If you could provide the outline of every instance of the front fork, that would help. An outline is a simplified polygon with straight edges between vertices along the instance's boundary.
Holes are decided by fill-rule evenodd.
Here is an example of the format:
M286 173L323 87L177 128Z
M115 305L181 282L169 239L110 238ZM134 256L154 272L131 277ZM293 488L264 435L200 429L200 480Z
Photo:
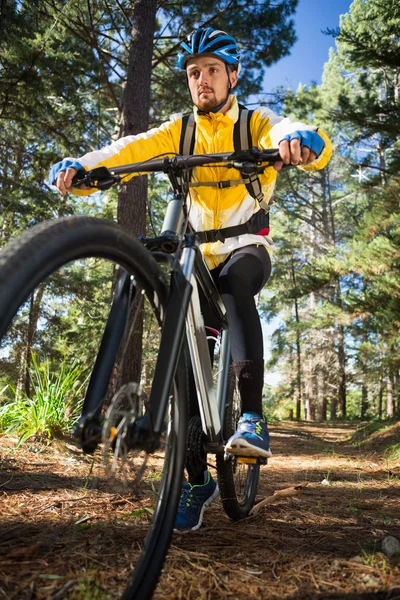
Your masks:
M88 386L82 409L81 416L74 430L74 434L78 439L84 451L88 453L93 453L101 441L102 427L100 420L100 411L106 395L113 368L125 329L129 314L130 307L136 292L135 286L131 282L128 272L123 272L116 284L113 301L91 377Z

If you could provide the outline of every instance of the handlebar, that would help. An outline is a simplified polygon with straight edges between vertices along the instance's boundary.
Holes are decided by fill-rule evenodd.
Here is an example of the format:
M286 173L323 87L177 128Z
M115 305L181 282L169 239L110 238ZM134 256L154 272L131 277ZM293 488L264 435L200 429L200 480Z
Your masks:
M179 175L195 167L217 164L229 168L235 168L242 172L251 173L257 172L273 164L282 160L277 149L262 150L256 147L250 149L232 153L225 153L205 154L185 156L177 155L151 159L140 163L134 163L112 168L100 167L87 171L83 169L78 170L72 181L72 187L86 186L105 190L122 180L122 176L134 173L144 174L154 172L160 172Z

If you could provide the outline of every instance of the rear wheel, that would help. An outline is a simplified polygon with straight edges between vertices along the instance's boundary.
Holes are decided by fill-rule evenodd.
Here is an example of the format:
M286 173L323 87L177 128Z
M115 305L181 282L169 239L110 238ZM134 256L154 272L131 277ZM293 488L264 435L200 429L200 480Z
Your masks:
M73 336L82 335L81 346L88 345L83 354L87 363L92 357L92 366L86 365L90 372L93 366L103 330L96 322L102 318L106 322L112 300L113 280L117 265L130 275L131 289L126 318L128 335L139 335L142 341L136 379L128 383L128 387L117 389L109 409L106 421L107 432L112 432L146 414L147 406L160 340L169 286L157 263L147 250L118 225L101 219L75 217L42 224L31 229L2 250L0 260L0 346L3 362L15 363L14 349L25 340L24 335L32 324L32 306L36 307L36 339L29 340L39 362L49 352L54 355L53 366L58 364L63 351L67 354ZM170 543L181 491L186 449L188 384L185 364L182 358L175 373L168 406L164 419L165 426L160 447L151 455L143 451L128 455L124 448L119 446L117 438L106 453L115 482L120 477L126 484L135 483L134 491L130 490L130 502L135 504L133 511L135 527L134 539L129 542L132 549L130 558L134 571L122 597L126 600L150 598L155 587ZM99 373L105 370L114 376L123 370L124 352L117 353L118 343L112 356L106 354L95 363ZM88 311L91 322L89 336L80 323ZM51 335L56 323L65 339ZM126 348L128 344L123 337L119 347ZM97 277L93 288L88 282Z
M247 517L253 505L256 496L259 477L260 467L258 464L245 464L240 462L240 458L232 455L224 456L223 452L216 455L216 463L221 500L226 513L232 520L239 520ZM223 434L224 440L228 440L236 431L237 424L241 414L241 407L239 395L236 389L235 376L231 366L229 376L223 426Z

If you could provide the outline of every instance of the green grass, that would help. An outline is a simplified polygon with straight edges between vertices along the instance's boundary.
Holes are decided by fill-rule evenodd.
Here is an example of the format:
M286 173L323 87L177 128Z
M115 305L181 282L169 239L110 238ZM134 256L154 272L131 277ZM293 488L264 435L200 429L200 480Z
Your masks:
M395 461L400 459L400 442L398 443L387 447L385 451L385 456L386 460L391 461Z
M82 600L111 600L111 595L104 590L101 584L97 579L93 579L92 577L89 577L85 579L80 579L78 583L78 588L79 598Z
M32 366L30 373L32 390L29 398L24 392L13 389L14 398L1 406L0 411L0 431L5 434L9 433L19 436L18 445L26 441L30 438L39 436L51 439L56 432L67 433L79 418L85 384L83 369L77 364L68 367L65 362L61 363L56 372L51 372L48 361L39 362L36 355L32 354Z
M359 446L366 442L371 435L377 431L383 430L390 426L387 421L374 420L369 422L360 424L357 428L355 432L344 438L343 441L350 441L353 446Z

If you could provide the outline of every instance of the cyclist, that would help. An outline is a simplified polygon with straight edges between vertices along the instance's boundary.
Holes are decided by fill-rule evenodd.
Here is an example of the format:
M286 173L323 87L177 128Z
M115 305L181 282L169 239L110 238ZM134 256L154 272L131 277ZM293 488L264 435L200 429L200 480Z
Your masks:
M265 212L272 195L277 174L284 164L291 164L305 170L321 169L326 165L331 155L331 144L326 135L315 127L281 117L264 107L258 107L252 112L250 124L252 145L262 148L278 148L283 162L264 171L259 177L261 192L256 199L248 190L239 172L212 166L194 170L192 176L191 199L189 220L194 230L200 232L233 227L234 236L207 241L201 245L201 251L217 285L226 308L231 340L231 351L238 389L242 404L242 413L236 433L227 441L226 452L242 456L271 457L268 429L262 415L262 392L264 380L263 343L261 325L254 298L270 277L272 244ZM234 124L239 119L239 104L232 92L237 83L240 67L240 58L235 38L222 31L208 27L195 30L181 45L182 49L177 58L178 67L186 72L188 86L194 106L194 117L196 125L194 154L233 151ZM72 179L78 168L90 169L101 166L110 167L149 159L161 153L179 153L182 130L182 115L175 115L160 127L138 135L125 137L98 151L89 152L79 159L67 158L52 167L49 178L61 193L87 194L92 191L71 189ZM184 486L176 526L177 531L194 530L201 526L205 506L218 496L218 488L205 463L198 473L188 470L188 482ZM206 326L219 328L205 298L202 298L202 310ZM245 223L248 231L236 235L234 228Z

